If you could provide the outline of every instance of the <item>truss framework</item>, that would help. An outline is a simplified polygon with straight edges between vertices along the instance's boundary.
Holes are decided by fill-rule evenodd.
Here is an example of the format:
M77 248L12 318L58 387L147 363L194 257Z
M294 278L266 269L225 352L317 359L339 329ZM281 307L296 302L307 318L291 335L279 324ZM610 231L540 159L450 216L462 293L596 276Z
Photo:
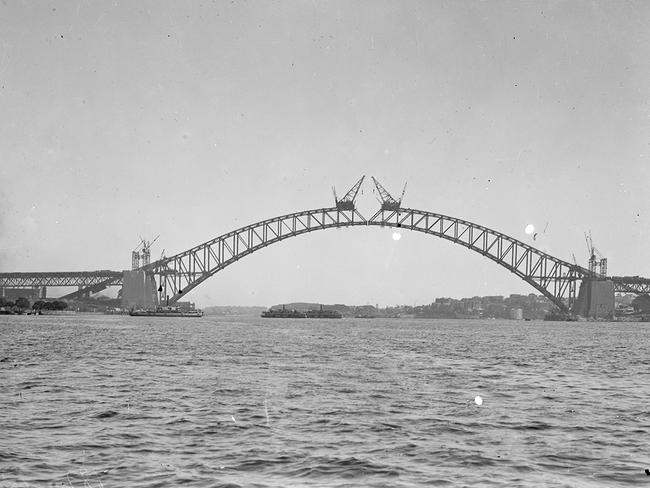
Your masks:
M594 275L586 269L554 257L511 237L480 225L450 216L408 208L403 208L398 211L378 210L368 221L369 225L389 226L403 228L437 236L468 248L496 262L527 282L550 300L563 312L569 312L576 298L576 282Z
M625 277L613 277L609 278L614 282L614 292L640 294L646 294L650 293L650 279L637 276L627 276Z
M227 266L262 248L291 237L322 229L366 224L365 218L356 210L345 210L334 207L311 210L290 214L266 220L235 230L199 245L182 253L157 261L143 268L155 276L161 302L166 301L174 303L185 294Z
M488 228L461 219L415 209L379 210L370 219L366 219L356 210L342 210L335 207L310 210L286 215L256 223L233 231L206 242L182 253L155 262L144 268L155 276L161 300L168 298L170 303L174 303L183 295L229 265L260 249L285 239L321 229L367 225L398 227L437 236L468 248L496 262L527 282L549 299L562 311L568 313L576 297L576 281L595 277L586 269L551 256L511 237Z
M308 210L265 220L227 233L176 255L159 260L141 269L153 276L156 281L161 302L168 297L170 303L176 302L185 294L224 268L253 252L285 239L318 230L339 227L364 226L388 226L421 232L439 237L463 246L497 263L527 282L550 300L563 312L570 312L576 297L576 282L588 279L604 279L587 269L554 257L502 233L468 221L436 213L406 208L381 208L368 220L354 208L344 208L338 207ZM80 289L61 298L71 298L100 291L109 286L123 284L123 271L101 271L65 272L0 273L0 287L17 288L68 286ZM634 276L605 278L614 282L616 292L631 293L650 293L650 279ZM358 191L359 183L354 188Z
M89 287L107 283L106 286L117 285L121 285L123 276L122 271L99 270L99 271L65 272L22 272L0 273L0 287L11 288L50 287Z
M110 286L122 285L123 281L122 272L120 272L120 278L109 278L96 284L85 287L81 287L76 291L60 297L62 299L75 299L92 294L98 293L103 290Z

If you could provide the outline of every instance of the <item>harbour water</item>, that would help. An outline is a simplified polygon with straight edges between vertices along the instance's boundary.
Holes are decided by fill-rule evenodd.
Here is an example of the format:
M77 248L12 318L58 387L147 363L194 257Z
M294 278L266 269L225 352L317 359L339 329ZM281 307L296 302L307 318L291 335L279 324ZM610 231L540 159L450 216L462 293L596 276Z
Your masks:
M314 319L138 318L123 316L79 315L75 316L0 316L0 487L289 487L395 487L440 486L610 487L649 483L644 470L650 467L650 325L642 323L586 323L380 319L347 319L328 321Z

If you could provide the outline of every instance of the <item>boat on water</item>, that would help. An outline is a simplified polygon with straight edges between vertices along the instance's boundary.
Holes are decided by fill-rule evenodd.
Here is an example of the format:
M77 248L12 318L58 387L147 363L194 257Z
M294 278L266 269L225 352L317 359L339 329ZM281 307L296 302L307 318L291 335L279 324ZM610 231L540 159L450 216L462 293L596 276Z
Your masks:
M342 318L342 314L338 311L334 310L324 310L322 304L319 310L309 310L305 312L293 309L286 309L284 304L281 309L274 309L272 308L266 311L262 312L261 317L268 318L338 318Z
M306 312L306 318L327 318L338 319L342 318L342 314L336 310L324 310L321 304L319 310L310 310Z
M153 309L140 309L138 310L134 309L129 312L129 316L142 317L203 317L203 310L186 310L175 307L167 306L159 306Z
M261 317L266 318L306 318L306 313L293 309L287 310L283 304L282 309L274 309L272 308L266 311L262 312Z
M578 317L567 313L559 312L552 312L544 315L544 321L564 321L571 322L578 321Z

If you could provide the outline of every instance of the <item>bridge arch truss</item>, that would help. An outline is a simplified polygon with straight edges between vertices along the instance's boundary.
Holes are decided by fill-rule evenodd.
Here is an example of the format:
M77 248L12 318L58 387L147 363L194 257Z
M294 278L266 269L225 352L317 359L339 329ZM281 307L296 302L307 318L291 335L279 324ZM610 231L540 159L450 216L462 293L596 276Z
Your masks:
M332 207L304 211L285 215L255 223L227 233L176 255L157 261L142 269L154 276L161 301L168 298L169 303L174 303L191 290L221 270L246 256L263 248L288 238L323 229L357 226L373 226L392 227L421 232L442 238L465 247L497 263L524 280L549 299L563 312L569 312L576 297L576 281L596 277L586 269L559 259L509 236L483 226L457 218L420 210L405 208L389 210L381 208L368 220L354 208L348 209Z

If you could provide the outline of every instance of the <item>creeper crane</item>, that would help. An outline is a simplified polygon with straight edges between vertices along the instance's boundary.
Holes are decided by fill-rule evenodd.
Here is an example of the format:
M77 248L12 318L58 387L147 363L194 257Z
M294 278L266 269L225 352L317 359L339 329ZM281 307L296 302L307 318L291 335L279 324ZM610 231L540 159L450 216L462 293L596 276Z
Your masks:
M334 195L336 207L339 210L355 210L354 201L358 193L364 179L365 175L360 178L346 194L340 199L337 196L336 191L334 187L332 187Z
M588 267L589 271L602 277L607 277L607 259L597 250L593 244L593 241L591 231L587 232L589 233L585 232L585 238L588 249L589 256Z
M406 182L405 184L399 200L394 199L386 189L373 177L371 177L380 196L381 210L395 211L399 211L403 197L405 193L406 187Z
M160 236L159 235L152 241L148 241L140 237L140 243L132 253L132 270L140 269L141 259L142 261L142 266L147 266L150 262L151 251L151 247L156 241ZM142 246L142 251L139 250Z

